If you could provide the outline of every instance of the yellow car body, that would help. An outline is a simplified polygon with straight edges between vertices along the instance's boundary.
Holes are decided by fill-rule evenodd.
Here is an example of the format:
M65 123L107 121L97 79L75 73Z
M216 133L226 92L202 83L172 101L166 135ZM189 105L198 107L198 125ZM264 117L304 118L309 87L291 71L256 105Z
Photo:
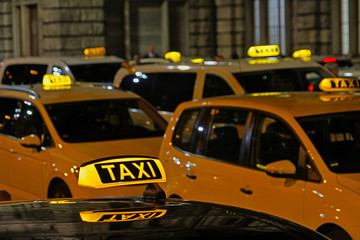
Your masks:
M71 197L139 195L145 186L133 186L121 188L116 187L105 189L91 189L78 186L78 169L81 164L96 159L115 156L142 155L157 157L166 122L156 111L152 106L135 94L126 92L107 86L95 86L91 84L80 86L56 86L49 90L40 84L29 87L0 87L1 122L0 129L0 149L1 163L0 190L4 200L26 200L43 199L51 197L70 197L62 191L67 187ZM120 113L127 113L128 135L122 135L119 129L123 123ZM113 112L106 112L111 109L109 104L121 103L126 102L135 103L121 112L119 108L112 108ZM136 127L139 135L132 135L130 127ZM99 106L104 106L102 110Z
M212 202L241 207L268 213L291 220L336 239L360 239L360 180L359 155L350 155L350 149L356 138L354 122L360 117L360 94L339 92L335 93L315 92L317 93L273 92L204 99L180 104L166 130L159 157L165 168L169 182L163 185L168 196L186 199Z

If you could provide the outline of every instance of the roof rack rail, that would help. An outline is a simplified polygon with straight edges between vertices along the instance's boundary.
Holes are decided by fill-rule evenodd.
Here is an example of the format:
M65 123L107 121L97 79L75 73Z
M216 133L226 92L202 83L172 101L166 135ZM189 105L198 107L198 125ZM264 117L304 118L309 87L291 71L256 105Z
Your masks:
M31 89L29 89L24 87L12 86L2 87L1 85L0 90L5 90L16 91L28 93L33 95L39 98L40 98L40 95L35 91Z

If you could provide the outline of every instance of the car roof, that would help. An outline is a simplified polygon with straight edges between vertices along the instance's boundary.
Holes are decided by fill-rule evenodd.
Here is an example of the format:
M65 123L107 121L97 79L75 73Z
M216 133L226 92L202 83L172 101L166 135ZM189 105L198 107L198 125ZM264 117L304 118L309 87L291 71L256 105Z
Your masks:
M111 87L113 86L99 84L83 83L61 88L52 88L48 89L44 88L41 84L36 84L32 86L28 85L20 86L8 86L2 85L0 88L0 96L29 97L29 93L37 98L37 100L43 104L48 104L65 102L82 101L94 100L117 99L124 99L135 98L139 99L139 96L131 92L118 89Z
M249 72L271 70L282 69L287 68L291 69L298 68L307 68L320 67L326 69L319 64L313 61L304 61L296 59L276 59L272 60L260 59L238 59L240 60L224 61L206 61L202 64L198 64L186 62L173 63L167 64L152 64L138 65L134 66L135 70L140 71L149 72L166 71L171 72L171 71L196 70L209 70L214 71L223 70L228 71L233 73L240 72Z
M6 64L27 64L25 63L32 64L49 64L49 62L63 62L67 65L77 65L93 63L120 63L124 62L124 59L114 56L96 56L92 57L80 56L59 56L55 57L51 56L35 56L33 57L27 57L11 58L5 59L2 61Z
M190 102L186 102L179 105L180 109L203 106L222 106L248 108L259 111L270 112L298 117L350 111L360 111L360 93L336 93L314 92L276 92L274 93L259 93L240 95L235 95L197 100Z
M140 197L136 198L102 198L81 200L77 199L55 199L51 201L19 202L0 204L0 216L6 216L0 218L0 237L6 237L6 239L26 239L55 237L58 239L63 237L70 238L74 237L84 239L96 237L116 239L155 239L232 239L237 236L246 239L257 239L264 237L275 236L279 239L289 239L289 235L297 239L328 239L320 234L294 223L259 212L244 209L213 204L171 199L145 199Z

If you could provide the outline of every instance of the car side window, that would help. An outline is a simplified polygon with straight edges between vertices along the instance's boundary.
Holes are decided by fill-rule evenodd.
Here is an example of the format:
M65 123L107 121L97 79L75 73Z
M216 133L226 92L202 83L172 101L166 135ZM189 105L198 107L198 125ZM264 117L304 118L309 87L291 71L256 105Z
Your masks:
M179 147L181 149L190 152L193 140L192 139L196 132L195 126L199 115L200 111L199 109L192 109L190 110L185 110L180 117L178 122L175 128L174 133L172 138L172 142L173 146Z
M250 167L258 169L263 170L267 164L277 161L282 160L290 160L296 166L298 166L299 156L300 144L297 139L286 125L282 122L274 118L266 116L260 116L255 122L255 126L252 134L251 143L251 156Z
M203 93L203 98L220 96L227 95L231 95L235 93L224 79L216 75L212 74L206 74L205 79L205 81Z
M1 123L0 128L0 133L11 136L15 137L15 134L16 124L19 118L20 114L19 115L21 103L19 100L6 98L1 98L0 101L0 119Z
M209 129L209 134L207 137L207 142L203 151L202 152L203 155L220 160L233 163L239 163L240 157L240 150L243 136L245 131L245 127L248 116L248 111L237 109L224 109L219 108L215 109L211 109L211 116L213 116L212 126Z
M0 99L0 109L1 113L0 118L2 121L0 132L4 134L12 136L17 138L21 138L25 136L33 134L37 135L40 139L42 143L43 147L53 147L54 144L47 128L39 112L30 102L13 99Z

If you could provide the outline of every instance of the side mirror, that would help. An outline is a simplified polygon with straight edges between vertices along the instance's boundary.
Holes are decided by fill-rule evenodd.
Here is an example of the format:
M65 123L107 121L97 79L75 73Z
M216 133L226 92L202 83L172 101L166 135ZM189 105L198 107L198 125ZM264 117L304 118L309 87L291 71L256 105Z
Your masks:
M271 163L267 164L265 167L265 172L270 176L279 178L283 178L296 177L296 167L291 161L287 160L281 160Z
M30 148L40 148L41 146L41 142L40 138L36 135L35 134L31 134L21 138L19 142L22 146Z

